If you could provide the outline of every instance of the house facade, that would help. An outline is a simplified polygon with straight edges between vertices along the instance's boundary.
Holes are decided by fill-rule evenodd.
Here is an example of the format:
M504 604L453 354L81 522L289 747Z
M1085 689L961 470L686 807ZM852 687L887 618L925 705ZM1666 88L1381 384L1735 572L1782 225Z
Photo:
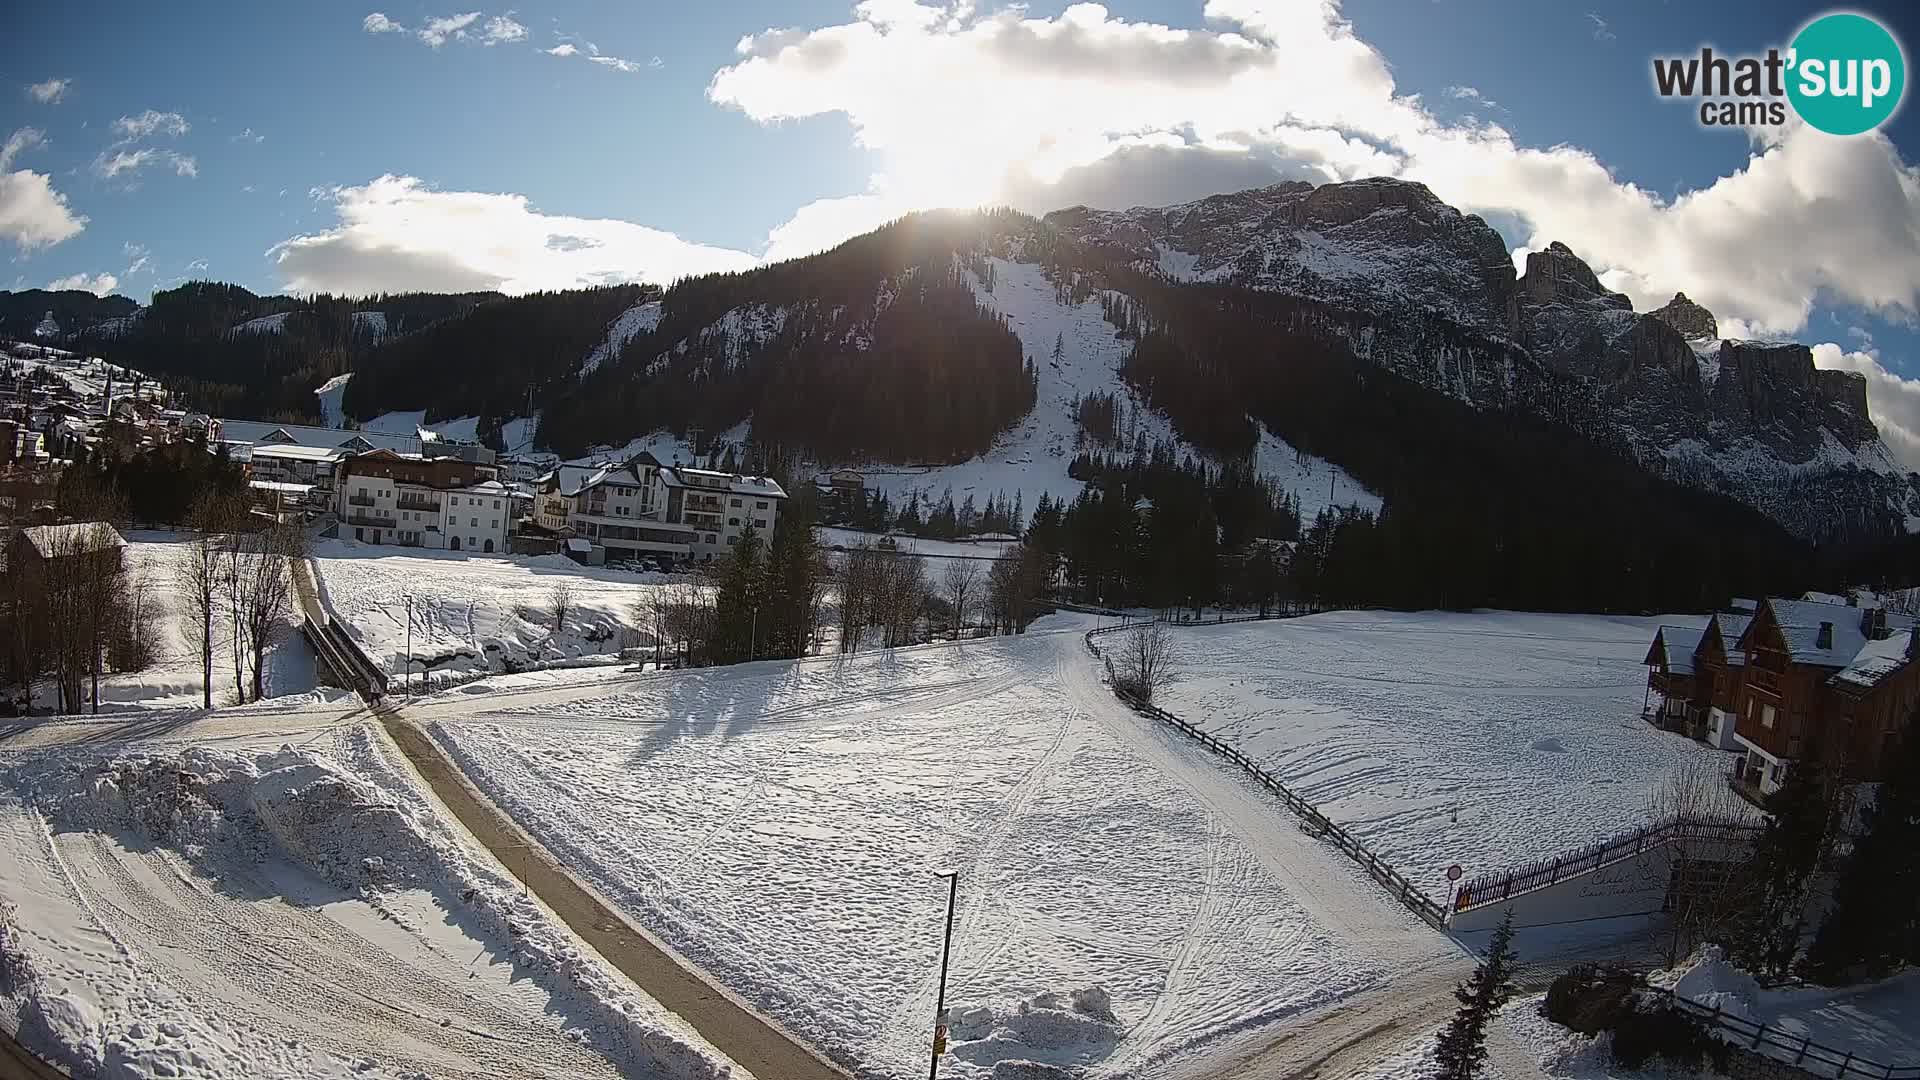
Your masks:
M1745 658L1745 678L1736 699L1735 739L1743 754L1736 773L1737 785L1751 795L1763 797L1779 790L1792 766L1816 753L1836 762L1849 780L1878 780L1887 747L1910 720L1920 684L1913 660L1916 619L1877 608L1825 602L1770 599L1763 601L1737 642Z
M353 455L340 462L334 502L341 536L368 543L420 547L484 554L506 554L514 527L514 493L496 478L494 466L452 458L425 458L384 449Z
M585 539L593 546L593 561L632 561L655 558L678 562L710 562L732 550L750 528L769 540L787 493L773 479L681 466L662 465L650 454L643 453L623 463L592 468L564 466L543 476L534 487L535 522L544 530L571 539Z

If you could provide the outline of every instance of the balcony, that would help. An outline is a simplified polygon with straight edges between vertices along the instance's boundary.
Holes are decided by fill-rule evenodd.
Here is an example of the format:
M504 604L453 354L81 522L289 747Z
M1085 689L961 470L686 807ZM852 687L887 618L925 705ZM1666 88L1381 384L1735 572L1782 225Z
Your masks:
M371 507L375 505L375 501L373 496L356 494L348 497L348 503L353 506L366 507Z
M688 493L685 497L685 509L689 511L705 511L717 513L725 510L725 499L719 496Z
M389 515L385 515L356 511L348 514L346 520L350 525L386 528L396 528L396 519Z
M396 498L396 507L401 510L420 511L439 513L442 509L442 504L438 501L416 496L401 495Z

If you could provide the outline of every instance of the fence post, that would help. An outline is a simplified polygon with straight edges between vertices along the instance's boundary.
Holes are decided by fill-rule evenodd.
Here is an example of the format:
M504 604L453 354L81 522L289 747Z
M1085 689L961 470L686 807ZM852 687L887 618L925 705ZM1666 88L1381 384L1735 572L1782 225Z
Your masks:
M1757 1050L1762 1044L1767 1025L1763 1022L1759 1027L1755 1034L1752 1048Z
M1811 1040L1810 1035L1803 1038L1803 1042L1794 1060L1794 1063L1797 1067L1804 1059Z

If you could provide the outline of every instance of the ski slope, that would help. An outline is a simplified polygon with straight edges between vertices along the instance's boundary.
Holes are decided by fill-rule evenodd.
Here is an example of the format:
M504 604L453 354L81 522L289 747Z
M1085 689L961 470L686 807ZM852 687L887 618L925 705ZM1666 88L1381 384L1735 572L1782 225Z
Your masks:
M1731 761L1730 755L1652 727L1640 717L1647 679L1642 660L1658 624L1702 625L1700 616L1629 617L1511 613L1337 612L1299 619L1175 630L1174 684L1156 695L1157 704L1233 742L1440 899L1448 895L1443 870L1458 861L1469 876L1560 852L1639 826L1648 817L1651 795L1677 763L1696 756Z
M924 468L877 466L861 468L868 486L886 490L897 508L915 491L936 503L949 488L958 502L971 492L982 505L990 494L1023 491L1029 510L1042 492L1071 502L1084 485L1067 475L1066 468L1077 450L1079 431L1074 415L1075 399L1097 393L1113 393L1135 410L1148 443L1164 439L1199 457L1208 456L1180 441L1169 420L1146 405L1119 374L1131 346L1104 317L1098 296L1077 305L1060 303L1039 265L992 258L993 289L976 275L969 275L978 301L1002 315L1038 369L1036 407L986 453L962 464ZM1308 522L1327 505L1355 505L1377 512L1381 500L1332 463L1308 456L1302 460L1284 440L1264 430L1256 454L1257 469L1300 497L1302 517ZM1063 353L1057 362L1053 355L1057 342Z
M374 725L309 710L255 715L252 728L308 729L277 749L226 721L182 722L176 732L157 725L70 724L31 730L33 749L0 746L0 895L11 920L0 933L0 1026L81 1076L472 1078L515 1076L712 1080L744 1073L579 944L502 869L446 820Z
M867 1077L909 1076L924 1068L945 897L939 871L961 874L949 1000L954 1041L942 1075L964 1078L1028 1074L995 1065L1023 1061L1087 1070L1087 1076L1148 1076L1205 1055L1224 1042L1367 989L1444 953L1445 942L1374 890L1351 865L1300 832L1274 801L1119 706L1099 680L1074 623L1053 616L1024 637L598 681L590 687L447 696L410 707L481 789L631 917L802 1038Z

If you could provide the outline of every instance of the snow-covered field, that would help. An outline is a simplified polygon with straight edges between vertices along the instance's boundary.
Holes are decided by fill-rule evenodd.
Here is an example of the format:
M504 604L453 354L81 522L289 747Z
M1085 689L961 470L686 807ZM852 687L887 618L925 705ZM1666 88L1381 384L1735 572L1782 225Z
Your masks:
M144 586L146 603L154 606L155 661L143 671L102 676L100 694L102 712L148 709L199 708L203 702L198 620L177 584L177 570L186 554L185 537L174 532L128 532L127 587ZM266 658L265 693L270 699L314 692L317 682L313 654L300 633L296 611L285 620ZM232 705L236 700L231 635L227 626L215 624L214 706ZM36 706L52 709L58 702L57 689L44 680L36 686Z
M674 579L664 575L584 567L558 555L534 557L469 557L460 553L376 546L340 540L317 542L312 553L329 612L345 623L375 663L397 680L407 667L409 597L412 602L411 645L416 679L424 662L434 681L459 681L476 675L542 665L600 661L615 664L620 647L652 643L638 632L643 623L636 611L649 595ZM564 583L572 592L570 611L558 633L554 628L553 590Z
M298 749L220 737L219 748L147 741L112 747L113 729L97 723L63 747L0 752L0 884L0 1025L79 1075L125 1077L631 1077L718 1080L730 1066L718 1052L580 945L498 865L448 822L374 726L365 723L317 729Z
M1546 856L1633 828L1647 819L1650 795L1679 762L1694 756L1729 757L1681 736L1656 730L1639 717L1646 686L1642 659L1659 623L1701 625L1699 617L1642 618L1580 615L1338 612L1298 619L1175 630L1174 685L1155 696L1157 704L1237 744L1436 897L1446 898L1445 868L1458 861L1470 875Z
M949 994L954 1040L944 1075L985 1079L999 1061L1087 1067L1091 1076L1150 1076L1241 1034L1371 987L1448 946L1362 880L1357 870L1299 831L1277 805L1196 751L1118 706L1083 649L1076 617L1052 616L1028 635L870 654L602 680L590 688L447 695L410 708L486 793L633 918L797 1034L868 1077L910 1076L925 1068L946 888L936 873L959 871L959 902Z

